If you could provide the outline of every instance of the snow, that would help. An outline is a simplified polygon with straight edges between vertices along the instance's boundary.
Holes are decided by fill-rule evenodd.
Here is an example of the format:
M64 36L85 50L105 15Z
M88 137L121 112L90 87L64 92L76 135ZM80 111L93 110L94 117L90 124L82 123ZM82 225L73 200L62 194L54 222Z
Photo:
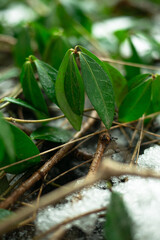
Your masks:
M66 198L66 204L62 203L55 206L56 207L50 206L43 210L39 212L37 218L36 222L37 232L42 231L42 232L47 230L52 226L56 225L60 223L68 218L71 218L96 209L100 208L105 207L108 205L110 198L110 191L106 189L106 184L105 182L101 182L89 188L83 189L80 193L81 199L79 200L75 199L76 195L77 197L77 193L70 196ZM98 214L92 214L85 217L79 219L68 225L68 227L75 226L79 227L81 230L87 233L91 233L94 229Z
M160 228L159 230L160 222L160 218L159 214L160 210L160 181L155 179L146 179L138 177L129 177L128 181L124 183L120 183L113 187L113 190L118 192L122 194L124 200L127 208L133 221L133 225L134 239L137 240L160 240ZM160 170L160 146L156 145L158 146L151 147L145 150L143 155L140 156L138 160L138 165L142 167L147 167L155 170L156 171Z
M121 193L124 200L126 206L133 222L134 240L160 240L160 215L159 217L160 209L160 181L155 179L145 179L140 177L128 176L128 181L123 183L115 180L112 190ZM110 200L110 192L106 189L106 185L105 181L95 185L90 188L87 188L81 191L82 199L77 201L70 201L74 198L75 194L70 196L65 199L65 203L62 203L55 206L50 206L43 210L39 212L36 220L37 234L44 231L68 218L70 218L92 210L100 208L108 205ZM143 155L140 156L138 160L138 165L142 167L147 167L159 171L160 169L160 146L156 145L145 150ZM76 226L88 234L92 232L97 219L97 214L93 214L73 222L66 227Z

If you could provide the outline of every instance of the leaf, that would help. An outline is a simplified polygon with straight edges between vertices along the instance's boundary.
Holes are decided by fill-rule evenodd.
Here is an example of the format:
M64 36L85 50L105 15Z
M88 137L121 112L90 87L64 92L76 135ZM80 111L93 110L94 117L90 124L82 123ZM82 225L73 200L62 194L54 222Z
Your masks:
M6 175L5 175L1 177L0 178L0 195L4 193L4 191L6 191L8 189L9 185Z
M12 97L3 97L5 98L1 99L2 102L5 101L15 104L16 104L23 107L27 108L31 110L40 113L38 114L42 114L39 110L35 108L31 105L24 101L18 98L17 99ZM46 116L44 113L44 118Z
M72 54L71 53L69 60L65 76L64 85L66 97L68 102L74 113L79 114L77 115L82 115L84 107L84 84L78 68L76 63L75 56Z
M25 27L23 27L22 29L21 27L20 33L19 31L17 42L14 49L14 55L16 63L19 67L22 67L23 63L24 63L26 58L30 55L32 54L31 43L29 32L29 28Z
M147 81L150 77L151 79L151 74L147 74L149 73L145 74L141 74L136 76L132 78L128 81L128 86L129 90L133 89L134 88L145 81Z
M92 104L103 122L105 124L106 128L110 128L111 125L113 120L114 112L114 98L112 85L108 75L98 63L101 60L95 61L96 57L94 57L95 59L92 58L85 54L85 53L81 52L80 54L79 52L81 66L82 76L87 94Z
M131 90L126 96L120 106L119 111L119 120L123 122L127 122L135 120L142 116L145 112L149 106L151 97L151 80L147 80L149 81L144 82Z
M142 62L140 57L135 47L131 38L132 37L128 37L128 43L129 41L130 48L132 52L131 58L130 56L127 60L129 62L137 63L141 63ZM125 66L126 72L126 79L128 79L128 80L134 77L135 76L140 74L141 72L140 68L129 66Z
M65 77L68 64L71 53L71 50L68 50L61 64L59 69L58 74L56 81L55 87L56 93L56 97L58 104L60 108L67 118L71 124L76 130L80 130L82 120L82 116L75 113L73 111L66 97L65 88L64 83L65 85Z
M132 222L129 215L127 211L124 203L122 198L118 193L114 192L113 192L111 197L111 201L107 211L105 229L105 239L110 240L133 240L132 229Z
M46 94L50 99L52 102L56 103L55 88L55 83L58 71L52 67L44 62L37 59L34 60L34 61L38 74L40 82Z
M115 68L106 62L103 62L107 72L109 73L111 78L114 92L115 98L116 103L118 107L119 107L119 106L123 100L128 91L127 81L123 75Z
M5 158L4 157L6 151L7 156L10 160L10 162L11 164L14 160L15 156L14 141L14 137L12 133L11 129L7 122L3 119L3 116L1 112L0 115L0 146L1 144L0 151L1 151L0 156L0 161L1 161ZM1 162L0 163L1 165Z
M35 35L36 41L38 45L38 49L41 55L43 55L45 49L49 38L51 37L51 32L42 25L37 22L33 22L32 24L31 22L31 27L32 27L35 33Z
M71 139L72 135L73 134L69 131L65 130L61 128L46 126L42 127L41 127L36 130L32 133L30 137L33 139L41 139L45 140L59 143L63 143L67 142Z
M54 68L59 69L61 62L64 56L67 51L71 46L69 43L67 38L60 33L58 34L60 35L55 35L51 37L46 47L46 49L44 55L44 61L45 61L53 66Z
M8 124L12 131L12 133L14 137L14 145L16 157L16 162L33 156L39 154L39 150L38 149L32 141L25 133L15 126L11 124L8 123ZM5 169L5 171L11 173L18 174L25 171L29 168L40 162L40 156L33 158L25 162ZM1 163L1 166L5 166L9 164L10 163L7 158L6 160Z
M30 61L26 61L23 66L21 75L20 80L22 85L23 91L24 94L27 101L33 105L33 106L44 114L45 113L48 117L48 111L47 106L41 91L36 80L34 76L34 73Z
M14 213L8 210L4 209L0 209L0 221L1 221L5 218L10 216L10 215L14 214Z
M153 75L152 78L153 78L151 90L151 98L152 108L153 112L157 112L160 111L160 75Z

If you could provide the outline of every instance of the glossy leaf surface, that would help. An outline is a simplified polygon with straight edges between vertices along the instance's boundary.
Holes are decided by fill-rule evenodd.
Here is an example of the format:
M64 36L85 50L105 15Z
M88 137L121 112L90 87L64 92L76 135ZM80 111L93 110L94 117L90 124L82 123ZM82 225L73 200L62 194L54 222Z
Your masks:
M101 60L95 61L96 57L94 59L82 52L78 55L80 56L81 69L82 73L82 77L84 81L85 89L90 100L95 109L103 122L105 124L106 128L110 128L111 125L113 120L114 112L114 101L113 90L111 82L108 75L98 63Z
M69 50L66 54L63 60L59 69L58 74L56 81L55 87L56 93L56 97L58 104L60 108L67 118L71 124L76 130L80 130L82 120L82 116L75 113L74 112L71 107L69 103L68 102L65 91L66 91L65 84L65 77L67 68L69 61L70 56L72 52Z
M79 114L77 115L82 115L84 107L84 84L75 60L74 54L71 54L69 60L67 68L65 75L64 84L66 97L68 102L74 113Z
M70 140L72 136L72 133L69 131L65 130L61 128L47 126L43 126L45 127L42 127L33 132L30 137L33 139L41 139L54 142L60 143L64 143Z
M52 67L44 62L37 59L35 59L34 62L35 63L39 78L41 84L46 94L50 99L51 101L56 102L55 89L55 83L57 75L57 70Z
M119 120L123 122L126 122L135 120L142 116L145 112L149 106L151 97L151 82L153 82L149 80L141 84L134 88L127 94L119 108Z
M107 211L105 229L105 239L110 240L133 240L132 231L132 222L127 211L124 203L122 198L118 193L114 192L113 192L111 197L111 201Z
M48 115L48 111L47 106L41 91L36 80L34 76L34 74L31 63L28 60L23 66L21 75L20 79L22 86L24 95L25 95L26 100L30 103L37 109L43 113L44 113L47 115Z
M14 145L16 157L16 159L15 161L17 162L24 159L28 158L35 155L39 154L39 150L38 149L29 137L22 131L17 127L11 124L7 124L10 126L12 133L14 137ZM13 166L4 170L7 172L17 174L25 171L29 168L40 162L40 157L35 157L23 163ZM10 163L7 161L3 161L2 164L4 166Z
M0 112L0 146L1 144L0 149L0 161L3 161L4 157L5 153L6 154L10 161L11 164L14 160L15 156L14 141L14 137L12 133L12 131L10 127L7 122L3 119L3 116Z

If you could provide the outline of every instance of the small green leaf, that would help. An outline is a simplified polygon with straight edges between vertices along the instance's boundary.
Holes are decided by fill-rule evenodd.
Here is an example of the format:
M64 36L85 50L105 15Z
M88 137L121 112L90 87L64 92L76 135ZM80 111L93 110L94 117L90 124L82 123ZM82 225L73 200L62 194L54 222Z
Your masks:
M75 113L73 111L70 105L67 100L65 90L66 90L64 84L65 86L65 77L69 60L71 53L72 53L71 50L68 50L61 64L58 72L58 76L57 77L55 86L56 94L57 101L60 108L67 118L72 125L76 130L80 130L82 120L82 116Z
M42 127L41 127L37 129L37 130L32 133L30 137L33 139L41 139L54 142L60 143L64 143L70 140L73 134L69 131L65 130L61 128L46 126Z
M110 128L111 125L113 120L114 112L114 97L113 90L110 78L104 70L99 64L99 58L96 62L96 56L94 56L94 59L82 52L80 54L79 52L81 66L82 76L87 94L92 104L103 122L105 124L106 128Z
M11 124L8 123L12 131L12 133L14 137L14 145L16 157L16 162L33 156L39 154L39 150L38 149L32 141L25 133L15 126ZM40 162L40 157L35 157L25 162L5 169L5 171L11 173L18 174L25 171L29 168ZM6 157L3 162L2 161L1 166L5 166L11 163L9 161Z
M127 211L124 203L122 198L118 193L114 192L113 192L111 197L111 201L107 211L105 229L105 239L110 240L133 240L132 227L132 222L130 217Z
M145 81L147 81L150 77L151 79L151 74L142 74L138 75L132 78L128 81L128 89L130 90L134 88Z
M53 35L50 39L46 47L46 49L44 55L44 61L45 61L53 66L54 68L59 69L61 62L65 54L70 47L71 47L69 43L67 38L64 36L63 35L61 31L60 33Z
M115 68L106 62L103 62L106 69L106 73L107 71L110 75L112 82L115 98L116 103L118 107L119 107L119 106L123 100L128 91L127 81L123 75Z
M4 219L4 218L8 217L13 214L14 214L14 213L8 210L4 209L0 209L0 221L3 221Z
M26 102L18 98L17 99L12 97L3 97L5 98L1 99L2 102L6 101L11 103L16 104L23 107L27 108L40 114L42 114L42 112L41 112L37 109L33 107L33 106ZM44 118L46 115L47 114L44 114Z
M68 65L65 76L64 84L66 97L68 102L74 113L79 114L77 115L82 115L84 107L84 84L78 68L76 63L75 56L72 54L71 53L69 60Z
M52 101L55 103L56 103L55 88L55 83L58 71L52 67L44 62L37 59L35 59L34 62L35 63L39 78L41 84L46 94L50 99Z
M145 112L149 106L151 97L151 83L152 83L151 79L147 81L146 81L134 88L127 94L119 108L119 120L123 122L126 122L135 120L142 116Z
M45 113L48 117L48 111L47 106L41 91L36 80L34 76L34 73L30 61L26 61L23 66L21 75L20 79L22 86L24 95L25 95L26 100L30 103L37 109L43 113Z
M5 152L10 160L10 162L11 164L14 160L15 156L14 141L14 137L12 133L11 129L7 122L3 119L3 116L1 112L0 115L0 140L1 146L0 150L1 152L0 157L1 155L0 160L2 161L5 154Z
M27 27L23 27L22 29L21 27L20 33L19 31L17 42L14 48L14 55L16 63L18 66L22 67L22 66L25 61L26 57L27 57L32 54L31 43L30 35L29 32L29 28Z

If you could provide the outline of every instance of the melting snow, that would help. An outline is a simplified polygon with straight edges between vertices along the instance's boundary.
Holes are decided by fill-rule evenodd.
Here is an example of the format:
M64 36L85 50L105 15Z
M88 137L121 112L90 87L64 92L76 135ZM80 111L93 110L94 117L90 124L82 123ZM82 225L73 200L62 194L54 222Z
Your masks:
M159 217L160 209L160 181L153 179L146 179L138 177L129 177L128 181L124 183L119 183L119 181L115 181L115 185L113 188L114 191L121 193L125 202L131 217L133 220L134 240L160 240L160 215ZM105 182L98 184L90 188L85 189L81 192L82 196L82 200L76 201L72 203L71 200L74 195L70 196L66 199L68 201L64 204L59 204L54 207L50 206L47 208L39 212L37 217L36 224L38 232L44 231L68 218L73 217L86 212L99 208L106 206L110 200L110 193L106 188ZM143 167L147 167L159 171L160 169L160 146L149 147L144 153L144 154L140 156L138 162L139 166ZM78 226L82 230L87 233L92 232L95 223L97 219L97 214L93 214L91 215L76 221L71 225Z
M160 228L159 230L160 222L160 215L159 217L160 209L160 181L153 179L146 179L138 177L129 177L129 180L127 182L118 184L112 189L122 194L127 207L133 220L134 226L134 234L135 240L160 240ZM153 169L157 171L160 170L160 146L154 146L144 151L144 154L139 157L138 162L139 166L143 167L147 167Z

